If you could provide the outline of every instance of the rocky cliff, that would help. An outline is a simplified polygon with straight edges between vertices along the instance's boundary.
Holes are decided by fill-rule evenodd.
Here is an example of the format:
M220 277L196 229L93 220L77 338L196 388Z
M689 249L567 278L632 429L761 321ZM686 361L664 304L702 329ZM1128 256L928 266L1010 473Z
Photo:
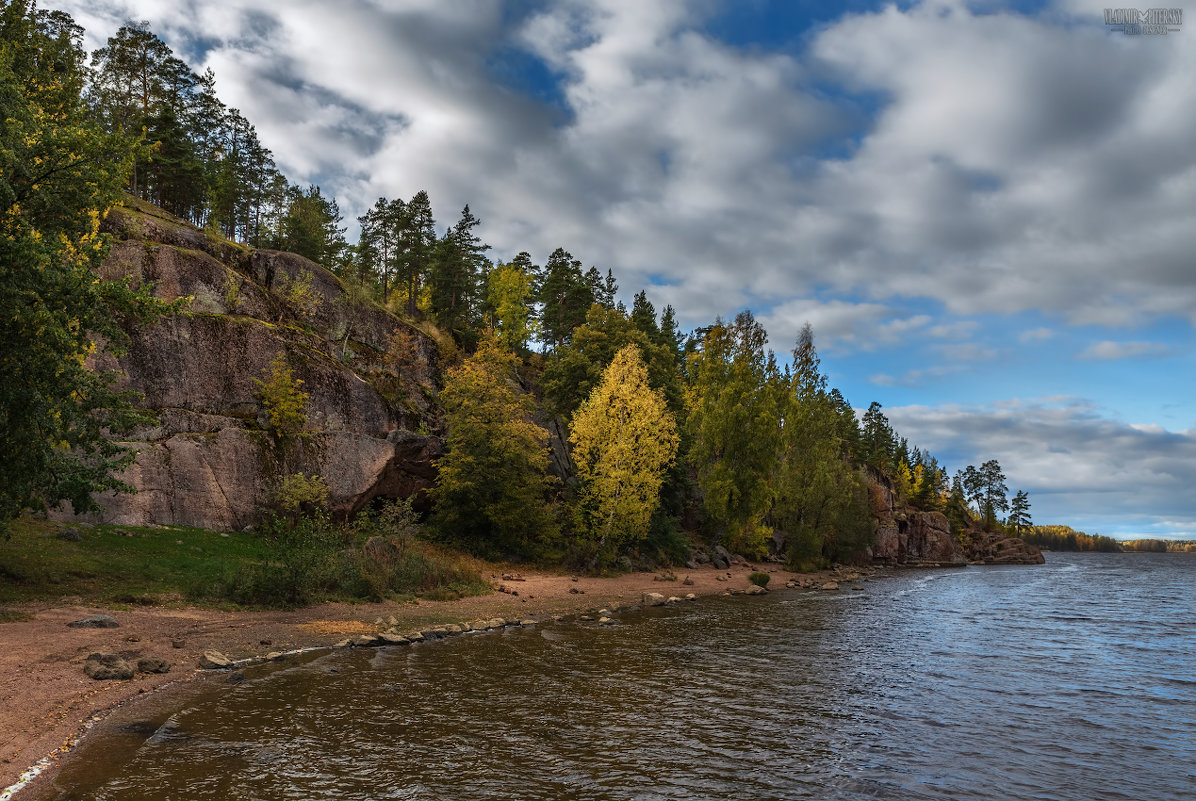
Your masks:
M936 511L921 511L897 504L891 483L879 476L874 476L870 491L873 517L876 521L876 541L872 549L872 560L889 564L941 566L962 566L968 564L1040 564L1045 561L1040 551L1019 538L1008 537L1002 533L988 532L978 526L970 526L957 535L952 533L951 524L945 515Z
M332 512L352 515L378 497L410 497L430 487L436 474L431 461L444 451L440 438L427 434L439 426L434 404L439 347L428 334L376 305L318 265L297 255L239 247L192 227L149 205L113 209L104 224L116 241L102 269L106 278L130 278L163 300L189 298L184 311L132 332L130 351L118 360L101 356L95 367L119 370L121 386L142 393L145 406L158 414L158 425L134 433L135 462L125 477L139 492L100 498L105 511L92 520L132 525L173 524L236 530L259 521L279 477L299 472L323 476L330 487ZM276 439L269 431L257 384L279 352L283 354L308 396L306 432Z

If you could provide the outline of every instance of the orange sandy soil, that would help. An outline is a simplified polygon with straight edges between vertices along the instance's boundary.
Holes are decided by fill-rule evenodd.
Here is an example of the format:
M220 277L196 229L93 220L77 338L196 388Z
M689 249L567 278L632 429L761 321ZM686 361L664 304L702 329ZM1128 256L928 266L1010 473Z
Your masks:
M328 604L291 611L225 611L197 608L140 607L118 610L79 606L27 605L7 608L32 615L30 620L0 623L0 792L17 782L26 769L48 756L52 763L34 784L40 784L54 772L54 764L71 749L86 724L140 695L195 677L199 657L208 649L239 659L302 648L329 646L352 635L378 631L375 620L397 618L399 633L435 624L498 617L515 620L637 604L645 592L659 592L665 596L708 595L749 588L748 574L755 568L738 563L725 572L706 565L692 571L681 568L674 581L661 580L659 574L641 573L605 578L522 572L522 581L504 581L500 568L494 566L494 585L506 588L488 595L440 602L357 604ZM83 673L83 664L90 653L116 652L134 664L139 657L158 656L172 663L170 674L139 674L127 681L94 681ZM833 577L830 573L796 575L771 565L759 567L771 574L770 587L782 589L790 578L820 583ZM121 627L108 629L73 629L65 624L99 612L113 615Z

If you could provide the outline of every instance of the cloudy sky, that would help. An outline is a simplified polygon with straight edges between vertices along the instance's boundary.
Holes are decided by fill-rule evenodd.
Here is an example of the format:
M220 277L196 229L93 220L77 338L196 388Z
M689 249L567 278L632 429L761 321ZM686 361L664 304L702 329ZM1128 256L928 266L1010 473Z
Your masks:
M1165 36L1128 36L1105 26L1102 6L1088 2L816 2L812 0L570 0L543 2L408 0L42 0L75 15L95 48L125 20L143 20L198 71L211 66L224 101L244 111L293 183L319 183L351 220L380 196L406 198L426 188L443 227L469 203L499 259L527 249L540 262L558 245L619 279L624 300L643 287L658 307L671 302L688 328L749 308L765 323L777 352L788 351L801 324L810 321L831 380L859 409L878 399L899 431L952 469L997 457L1011 485L1031 492L1034 519L1110 535L1196 538L1196 137L1196 19Z

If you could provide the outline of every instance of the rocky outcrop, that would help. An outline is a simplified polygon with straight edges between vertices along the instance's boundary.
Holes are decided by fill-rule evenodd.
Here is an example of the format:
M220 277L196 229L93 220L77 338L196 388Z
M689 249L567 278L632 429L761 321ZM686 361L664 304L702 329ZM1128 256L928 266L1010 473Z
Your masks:
M105 511L86 520L129 525L175 524L217 529L239 529L259 523L278 479L293 473L322 476L329 486L331 512L344 517L357 512L377 497L402 498L421 495L435 480L434 460L443 453L443 440L431 433L440 427L435 404L438 346L428 335L344 286L337 277L299 255L241 247L195 228L139 201L133 207L113 210L103 225L117 240L100 272L107 278L127 278L135 285L149 285L156 297L168 301L183 299L182 310L146 327L131 327L129 349L118 360L104 354L93 366L118 372L118 386L142 394L144 406L156 414L158 424L132 432L125 443L138 453L123 479L139 492L98 498ZM305 432L275 438L259 395L260 381L281 352L307 396Z
M872 560L897 565L922 566L962 566L968 564L1041 564L1044 560L1040 551L1017 538L1010 538L1001 533L989 532L978 526L970 526L957 535L946 516L936 511L925 512L898 506L892 484L883 476L873 474L870 489L871 512L876 522L876 540L871 550Z
M951 531L950 523L944 515L938 512L900 512L877 526L873 559L893 564L922 565L927 564L962 565L967 561L960 544Z
M1018 538L1007 537L1000 533L975 530L970 532L966 544L968 558L972 563L993 565L1008 564L1020 565L1031 564L1041 564L1046 561L1040 550Z

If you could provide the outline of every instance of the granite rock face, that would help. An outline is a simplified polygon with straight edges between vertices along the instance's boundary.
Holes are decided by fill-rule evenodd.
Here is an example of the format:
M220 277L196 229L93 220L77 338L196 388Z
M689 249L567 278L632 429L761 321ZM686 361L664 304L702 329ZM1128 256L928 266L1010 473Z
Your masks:
M936 511L920 511L897 504L893 488L887 480L874 474L870 488L871 511L876 525L876 540L871 550L872 560L889 564L916 566L962 566L968 564L1038 564L1045 562L1041 552L1018 538L1010 538L1001 533L984 531L983 527L972 525L958 534L952 532L950 522L944 514Z
M156 297L168 301L186 298L182 313L168 315L154 325L130 329L131 344L123 357L99 356L92 366L117 372L119 387L141 393L144 407L157 414L157 425L130 432L125 443L138 452L123 478L139 492L97 497L104 511L83 520L124 525L170 524L229 530L258 524L280 477L300 472L324 477L330 489L330 511L339 517L354 514L377 498L421 497L435 480L434 460L444 453L443 440L432 434L440 425L435 405L439 352L437 343L413 325L348 291L338 278L314 263L294 254L257 250L228 243L148 205L112 210L103 227L117 240L100 272L107 278L128 278L136 285L148 284ZM307 396L305 432L279 438L270 431L258 384L281 352ZM58 516L74 519L68 507Z
M938 512L909 512L900 513L878 525L876 540L873 550L874 559L897 564L963 564L967 561L960 544L951 532L950 524L945 516Z

